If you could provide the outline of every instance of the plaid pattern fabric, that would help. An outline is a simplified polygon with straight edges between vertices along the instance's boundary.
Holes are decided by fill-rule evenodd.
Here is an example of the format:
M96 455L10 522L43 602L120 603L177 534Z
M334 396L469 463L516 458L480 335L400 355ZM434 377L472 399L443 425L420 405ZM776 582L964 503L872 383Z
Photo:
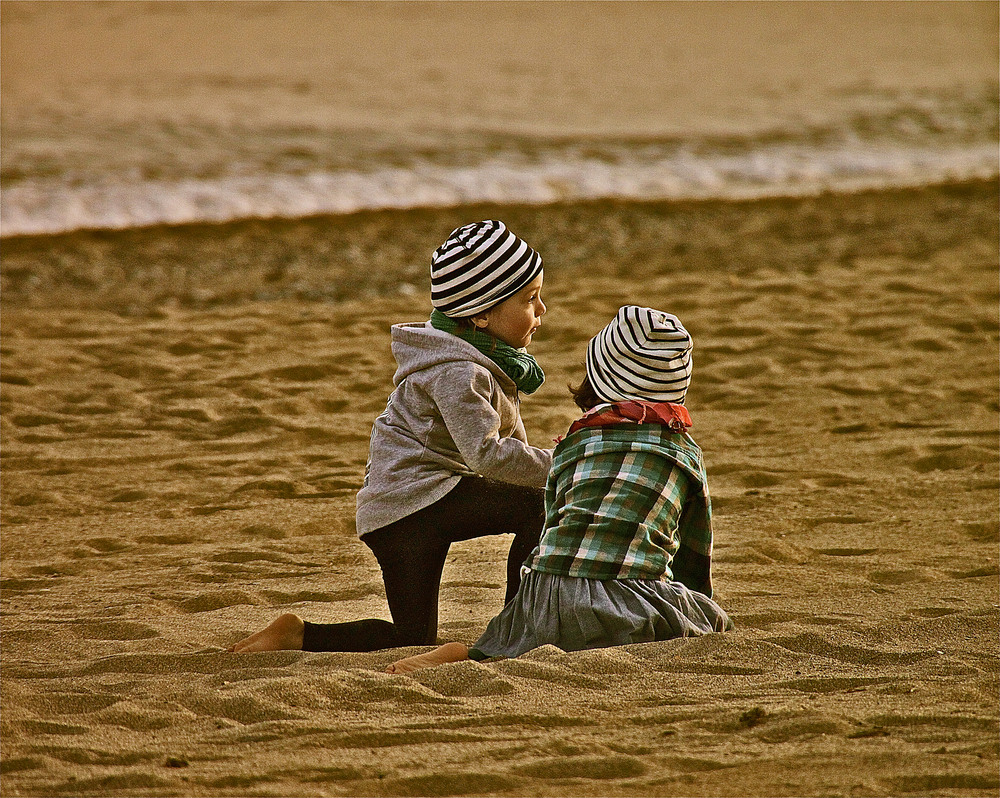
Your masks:
M602 580L615 579L670 579L710 597L712 540L711 508L701 450L687 434L678 434L659 424L588 427L569 434L556 448L546 490L546 526L539 545L528 564L531 569L553 574Z

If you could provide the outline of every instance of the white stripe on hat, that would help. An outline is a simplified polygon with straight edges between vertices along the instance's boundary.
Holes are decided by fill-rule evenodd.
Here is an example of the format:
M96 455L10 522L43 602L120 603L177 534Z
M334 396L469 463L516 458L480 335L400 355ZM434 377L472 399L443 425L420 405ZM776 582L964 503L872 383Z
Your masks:
M467 317L486 310L508 298L535 279L542 270L541 258L528 244L509 231L501 221L487 220L457 228L432 256L431 269L431 298L433 306L446 315L453 317Z
M683 403L692 373L692 339L677 317L654 309L636 306L623 306L617 313L615 319L589 342L585 366L591 384L598 396L607 401L620 401L632 399Z

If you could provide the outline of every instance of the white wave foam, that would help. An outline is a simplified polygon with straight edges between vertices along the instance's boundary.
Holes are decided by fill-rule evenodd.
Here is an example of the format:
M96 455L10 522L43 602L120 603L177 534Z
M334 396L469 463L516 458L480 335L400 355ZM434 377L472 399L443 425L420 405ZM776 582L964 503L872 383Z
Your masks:
M860 143L819 149L792 145L763 148L735 155L679 153L647 159L636 153L610 161L564 153L547 155L530 164L497 155L470 166L446 166L418 160L409 168L385 168L364 172L330 172L301 175L262 174L203 179L156 180L112 179L71 185L52 177L19 180L0 192L0 235L55 234L78 229L117 229L152 225L229 221L248 218L299 217L385 208L442 207L473 203L542 204L560 201L612 198L637 200L746 199L929 184L952 180L996 177L1000 171L996 143L941 149L865 145Z

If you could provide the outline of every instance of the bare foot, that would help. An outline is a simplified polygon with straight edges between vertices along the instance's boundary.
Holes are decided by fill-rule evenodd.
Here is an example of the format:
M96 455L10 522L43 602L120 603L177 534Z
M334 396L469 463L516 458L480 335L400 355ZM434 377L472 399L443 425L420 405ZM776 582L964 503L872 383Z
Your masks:
M393 663L386 668L386 673L403 674L425 668L438 666L446 663L462 661L469 659L468 652L468 647L461 643L453 642L442 645L433 651L402 659Z
M300 617L286 612L265 628L243 639L227 650L231 652L244 653L283 650L301 650L303 642L304 623Z

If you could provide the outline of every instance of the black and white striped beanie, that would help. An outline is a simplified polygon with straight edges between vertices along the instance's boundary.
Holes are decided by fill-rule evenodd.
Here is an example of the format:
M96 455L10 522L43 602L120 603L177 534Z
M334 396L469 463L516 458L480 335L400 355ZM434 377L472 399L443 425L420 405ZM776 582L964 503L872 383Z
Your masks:
M617 313L615 319L589 342L586 358L586 371L593 389L600 398L610 402L629 400L683 403L692 373L692 338L674 315L646 307L624 306Z
M542 271L542 258L525 242L509 231L501 221L486 220L457 228L434 253L431 260L431 300L433 307L447 316L455 318L468 317L486 310L511 296L535 279Z

